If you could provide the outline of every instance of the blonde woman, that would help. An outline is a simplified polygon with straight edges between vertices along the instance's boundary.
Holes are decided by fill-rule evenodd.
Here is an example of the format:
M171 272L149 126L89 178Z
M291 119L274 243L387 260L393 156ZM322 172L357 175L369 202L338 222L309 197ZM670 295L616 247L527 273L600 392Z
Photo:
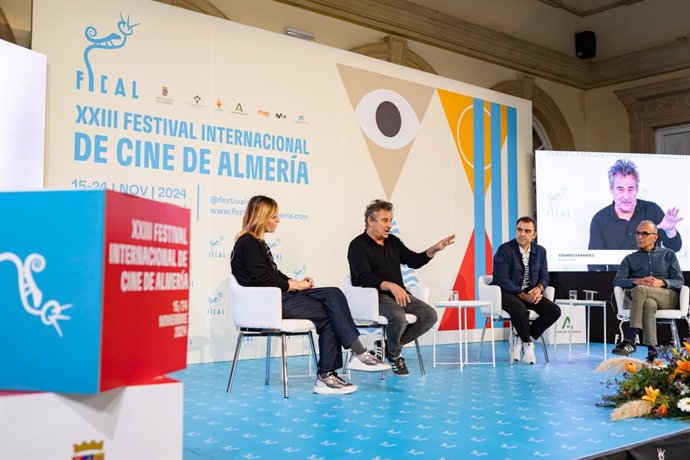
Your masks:
M333 287L315 288L313 279L309 277L299 280L291 279L279 270L264 239L265 233L273 233L280 222L278 204L271 198L259 195L251 198L248 203L243 218L243 228L237 236L231 259L231 270L240 285L247 286L271 286L281 288L283 317L287 319L306 319L312 321L317 329L320 351L317 376L313 390L317 394L348 394L357 390L357 386L344 380L335 371L343 366L341 347L350 348L353 353L347 368L354 370L375 371L390 369L389 365L383 363L364 347L358 339L359 333L354 323L345 297L340 289Z

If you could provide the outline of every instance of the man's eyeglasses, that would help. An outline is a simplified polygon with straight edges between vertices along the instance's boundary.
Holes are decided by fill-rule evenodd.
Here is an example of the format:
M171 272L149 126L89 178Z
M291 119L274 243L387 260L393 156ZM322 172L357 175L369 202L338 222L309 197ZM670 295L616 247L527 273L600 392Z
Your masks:
M649 232L645 231L639 232L641 231L636 231L635 234L638 237L643 237L645 238L651 235L656 234L658 233L654 232Z

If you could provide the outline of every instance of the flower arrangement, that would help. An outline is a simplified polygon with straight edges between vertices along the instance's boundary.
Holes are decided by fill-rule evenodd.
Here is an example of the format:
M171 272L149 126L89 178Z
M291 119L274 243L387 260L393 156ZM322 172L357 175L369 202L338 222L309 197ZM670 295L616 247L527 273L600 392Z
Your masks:
M597 367L596 372L623 372L623 378L605 382L607 387L618 386L616 394L603 396L603 402L598 406L615 408L611 415L612 421L635 417L673 417L690 419L690 343L685 341L680 351L673 348L662 349L653 363L631 358L615 358L604 361Z

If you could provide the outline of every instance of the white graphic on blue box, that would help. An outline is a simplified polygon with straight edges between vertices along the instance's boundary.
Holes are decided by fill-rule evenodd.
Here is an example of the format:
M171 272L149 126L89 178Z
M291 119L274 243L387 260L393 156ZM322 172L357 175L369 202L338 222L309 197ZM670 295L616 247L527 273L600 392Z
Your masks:
M61 305L58 301L51 299L42 304L43 296L42 292L38 287L33 277L33 273L41 272L47 264L45 259L41 254L33 253L27 256L23 262L16 254L9 252L0 253L0 262L12 262L15 266L17 270L18 280L18 290L24 310L28 313L35 316L39 316L43 324L47 326L53 326L60 337L62 337L62 331L58 321L72 319L62 313L73 306L70 304Z

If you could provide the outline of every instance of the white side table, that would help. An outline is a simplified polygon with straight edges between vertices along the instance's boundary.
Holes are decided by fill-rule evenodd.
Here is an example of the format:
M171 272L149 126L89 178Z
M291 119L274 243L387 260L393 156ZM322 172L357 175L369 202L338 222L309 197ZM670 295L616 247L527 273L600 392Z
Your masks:
M476 364L490 364L495 368L495 351L494 330L491 326L491 348L492 360L489 362L469 362L468 343L467 318L467 309L473 307L489 306L491 315L493 318L493 305L491 301L473 300L461 300L457 301L441 301L433 303L435 308L458 308L458 318L460 319L461 312L463 316L462 324L458 323L459 356L460 360L457 362L437 362L436 357L436 333L438 329L438 325L434 326L433 335L433 368L438 364L452 364L459 365L462 372L465 365ZM464 332L461 325L465 326Z
M586 355L590 357L590 341L591 329L590 324L591 322L590 307L603 307L603 340L604 350L603 357L605 361L607 356L606 337L606 301L600 300L584 300L558 299L554 302L561 306L569 306L569 315L572 316L572 311L573 307L587 307L587 324L586 339L587 351ZM572 361L572 326L569 335L569 361ZM554 340L554 351L555 351L557 343L556 337Z

